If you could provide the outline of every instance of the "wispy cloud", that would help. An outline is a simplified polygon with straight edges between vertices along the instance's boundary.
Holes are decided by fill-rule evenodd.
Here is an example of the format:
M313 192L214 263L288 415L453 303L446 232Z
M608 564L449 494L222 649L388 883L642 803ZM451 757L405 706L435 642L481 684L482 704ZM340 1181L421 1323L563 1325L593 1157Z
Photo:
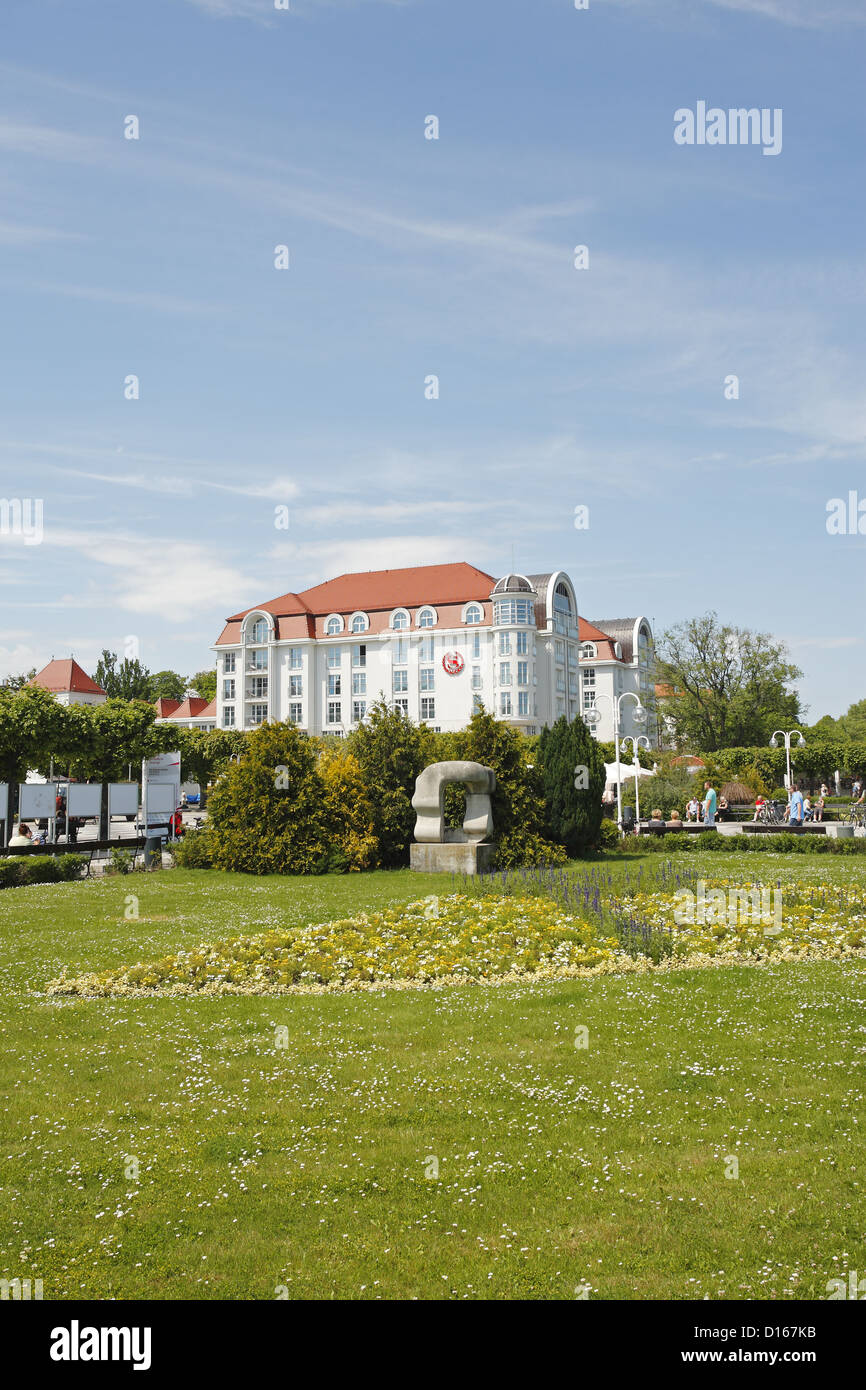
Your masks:
M866 14L861 0L662 0L650 7L645 0L607 0L610 5L636 10L657 19L679 14L693 21L696 4L708 11L720 10L777 22L788 26L809 29L816 29L852 26L860 27L866 24Z

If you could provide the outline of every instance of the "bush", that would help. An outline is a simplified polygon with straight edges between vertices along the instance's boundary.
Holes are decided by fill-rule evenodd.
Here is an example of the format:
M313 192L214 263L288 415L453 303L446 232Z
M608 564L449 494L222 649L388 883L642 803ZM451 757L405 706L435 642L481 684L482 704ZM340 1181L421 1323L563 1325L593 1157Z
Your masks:
M601 848L607 850L619 848L622 842L622 838L615 820L605 818L601 821L598 838L598 843Z
M0 859L0 888L24 886L32 884L70 881L80 876L86 861L84 856L71 853L66 853L58 856L46 856L40 855L11 857Z
M548 826L551 837L564 846L570 858L576 857L598 844L602 819L602 797L605 786L605 766L600 750L582 719L576 718L570 724L563 715L553 726L544 728L539 738L538 753Z
M384 867L407 865L416 816L411 804L418 775L430 762L439 760L434 751L433 736L426 727L415 725L399 711L391 709L382 701L377 701L369 711L367 721L351 734L346 744L349 753L356 759L373 817L373 828L378 847L378 857Z
M207 833L214 868L257 874L306 874L326 872L331 848L331 826L326 804L326 788L317 767L316 745L290 723L264 724L249 735L246 750L240 762L230 764L217 783L210 797Z
M551 841L547 829L541 773L537 766L529 767L524 738L513 729L482 710L474 714L460 738L460 758L492 768L496 775L496 788L492 797L493 830L492 838L497 847L496 866L502 868L520 867L525 865L564 864L567 857L562 846Z
M356 757L344 747L323 748L319 758L318 769L324 783L326 808L330 830L328 869L332 872L360 871L375 867L378 862L379 850L375 829L373 808L368 797L360 765Z
M109 873L117 875L129 874L134 868L135 857L133 852L115 846L111 851L108 869Z
M180 840L174 842L169 848L174 864L180 867L192 869L209 869L213 867L213 848L206 823L202 828L186 832Z

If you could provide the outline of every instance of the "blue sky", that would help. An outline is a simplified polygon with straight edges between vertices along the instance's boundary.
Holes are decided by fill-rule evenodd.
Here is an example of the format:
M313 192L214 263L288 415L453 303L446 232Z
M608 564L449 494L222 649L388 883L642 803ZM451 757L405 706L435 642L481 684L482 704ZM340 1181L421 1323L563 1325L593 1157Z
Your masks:
M866 112L862 97L866 5L856 0L596 0L579 12L569 0L294 0L287 14L267 0L5 0L0 28L0 336L0 496L44 499L43 544L0 534L0 674L73 652L86 668L133 636L149 668L199 669L227 613L349 570L463 559L490 571L568 569L585 617L647 613L657 629L706 610L788 641L813 719L866 696L862 606L866 536L826 534L826 502L855 489L866 500L863 245ZM783 109L783 150L675 145L673 112L697 104ZM290 270L274 269L275 245L289 245ZM589 530L574 530L575 506L590 507ZM589 246L589 269L573 268L575 245ZM127 375L139 376L140 399L123 399ZM140 140L123 138L127 115L139 117ZM289 506L289 530L275 529L275 506ZM439 140L424 139L426 116L439 117ZM427 375L439 376L439 399L424 399ZM739 400L724 397L727 375L739 376Z

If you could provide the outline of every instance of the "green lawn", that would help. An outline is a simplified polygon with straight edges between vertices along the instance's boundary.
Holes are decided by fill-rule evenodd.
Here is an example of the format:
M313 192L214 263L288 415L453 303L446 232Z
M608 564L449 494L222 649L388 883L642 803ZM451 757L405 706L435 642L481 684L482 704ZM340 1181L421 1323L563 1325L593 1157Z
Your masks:
M263 998L47 1000L44 985L64 967L83 973L167 953L227 933L328 919L446 889L442 880L404 873L268 880L178 871L0 892L0 1025L2 1032L0 1166L0 1278L43 1278L45 1298L274 1298L282 1285L293 1298L571 1298L586 1283L592 1298L825 1298L828 1278L866 1267L863 1082L866 1068L866 958L433 990ZM864 868L849 859L711 855L707 874L813 875L813 881L862 884ZM123 917L129 893L140 897L140 920ZM589 1028L589 1048L575 1048L575 1029ZM138 1181L124 1174L131 1157L138 1163Z

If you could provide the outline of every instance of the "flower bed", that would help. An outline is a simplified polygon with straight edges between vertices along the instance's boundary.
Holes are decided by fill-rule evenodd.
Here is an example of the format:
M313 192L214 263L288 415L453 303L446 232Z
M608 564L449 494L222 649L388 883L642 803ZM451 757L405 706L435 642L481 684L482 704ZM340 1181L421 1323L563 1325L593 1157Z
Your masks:
M457 979L476 981L589 970L615 958L617 942L601 938L593 925L564 912L557 904L538 898L471 898L454 893L344 920L227 939L157 960L75 978L62 977L48 986L51 995L272 994L299 988L355 988L397 983L420 984Z
M333 922L232 937L152 961L74 977L63 975L48 985L48 994L90 997L117 996L254 994L414 987L455 983L511 981L529 977L545 979L776 960L849 957L863 953L866 942L866 890L853 886L822 900L820 890L772 889L782 893L779 916L772 913L764 920L734 908L724 913L698 910L684 923L682 890L649 888L611 894L603 912L576 915L549 897L454 893ZM654 959L641 949L639 937L607 936L605 922L619 918L618 924L640 922L650 933L662 933L669 944L663 957ZM720 878L705 881L706 892L743 893L743 882Z

